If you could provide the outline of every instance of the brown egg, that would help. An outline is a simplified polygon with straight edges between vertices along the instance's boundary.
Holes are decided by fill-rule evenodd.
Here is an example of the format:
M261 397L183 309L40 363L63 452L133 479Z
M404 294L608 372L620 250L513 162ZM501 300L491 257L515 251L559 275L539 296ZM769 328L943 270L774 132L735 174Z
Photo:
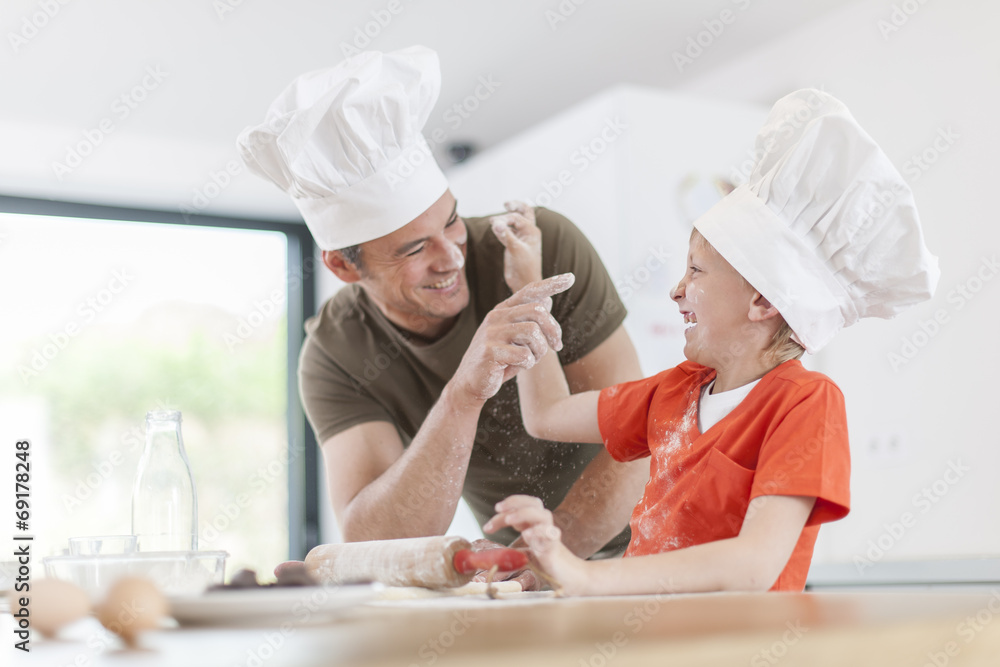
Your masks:
M62 627L87 615L90 610L90 603L85 591L70 582L49 578L43 578L30 583L30 590L21 594L10 593L11 608L15 613L21 606L19 600L23 597L29 598L30 626L49 638L54 637Z
M123 577L112 585L103 601L97 610L98 619L104 627L120 636L129 647L134 647L140 631L157 628L161 620L170 610L167 600L154 583L144 578L132 577Z

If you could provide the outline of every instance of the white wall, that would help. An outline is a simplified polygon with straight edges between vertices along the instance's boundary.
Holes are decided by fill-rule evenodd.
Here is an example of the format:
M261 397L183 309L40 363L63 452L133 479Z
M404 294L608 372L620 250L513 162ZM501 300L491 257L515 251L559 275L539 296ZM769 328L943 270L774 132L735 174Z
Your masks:
M737 102L770 101L800 86L822 87L842 99L893 160L914 189L929 248L941 258L942 278L935 298L890 322L865 321L842 333L816 361L841 385L847 399L854 468L852 476L853 511L850 517L821 531L816 560L857 562L855 556L885 560L1000 554L1000 535L995 518L1000 508L1000 438L992 421L997 404L995 382L1000 366L997 343L1000 320L1000 280L995 275L1000 238L994 201L1000 138L995 126L1000 104L1000 43L994 33L1000 21L1000 4L986 0L919 2L861 2L683 86L686 91ZM904 338L921 345L912 358L894 368L887 355L902 352ZM930 337L920 327L938 313L946 321ZM891 527L907 514L912 526L894 536ZM952 146L940 140L935 160L934 144L940 132L956 134ZM926 151L933 163L921 171L912 159ZM916 12L894 16L900 28L892 31L893 4ZM968 300L955 291L963 287L980 290ZM951 461L969 468L960 475L948 472ZM928 497L917 496L928 487Z
M280 2L209 2L205 0L93 0L89 2L3 0L0 22L3 43L0 54L0 188L2 194L172 210L191 209L210 214L298 220L298 213L286 195L243 169L237 157L235 138L246 126L259 123L272 99L301 73L333 65L358 48L389 51L421 43L439 52L442 68L441 95L425 130L440 155L453 140L488 146L625 77L637 82L665 84L680 77L666 53L685 41L689 27L702 25L702 0L589 2L510 0L501 3L427 0L401 2L386 20L388 0L284 0ZM745 19L739 37L716 47L699 65L720 62L830 9L846 0L770 0Z

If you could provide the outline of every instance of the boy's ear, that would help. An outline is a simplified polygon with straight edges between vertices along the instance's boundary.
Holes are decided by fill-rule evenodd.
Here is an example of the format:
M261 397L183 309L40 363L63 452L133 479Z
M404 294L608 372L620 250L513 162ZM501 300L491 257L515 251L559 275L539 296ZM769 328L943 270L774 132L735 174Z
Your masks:
M758 292L754 292L751 302L748 316L750 320L755 322L768 320L779 315L777 308L770 303L771 302Z
M361 279L361 275L357 268L345 259L342 253L338 250L329 251L325 250L322 253L323 263L342 281L346 283L353 283L357 282Z

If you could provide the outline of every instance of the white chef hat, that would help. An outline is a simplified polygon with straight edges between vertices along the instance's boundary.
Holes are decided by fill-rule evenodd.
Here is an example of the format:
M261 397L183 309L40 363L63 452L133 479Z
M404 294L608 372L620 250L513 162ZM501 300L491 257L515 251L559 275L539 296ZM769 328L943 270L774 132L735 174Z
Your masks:
M291 83L271 105L262 124L244 129L237 141L240 154L251 171L266 178L291 195L320 249L330 250L343 248L387 235L424 213L447 189L447 182L421 133L440 92L441 78L437 54L426 47L415 46L389 53L363 52L333 67L304 74Z
M754 164L747 180L694 223L701 234L749 283L775 306L793 331L795 340L812 354L827 344L838 331L864 317L892 318L909 306L931 298L940 276L937 259L926 249L912 192L892 163L841 102L820 90L804 89L784 97L775 104L756 138Z

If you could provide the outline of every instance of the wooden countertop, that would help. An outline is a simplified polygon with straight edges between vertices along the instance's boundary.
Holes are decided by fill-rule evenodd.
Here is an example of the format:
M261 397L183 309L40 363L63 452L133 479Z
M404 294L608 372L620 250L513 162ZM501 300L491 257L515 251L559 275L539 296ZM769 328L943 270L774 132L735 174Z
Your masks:
M0 636L5 637L3 650L25 657L12 664L65 665L197 665L263 667L348 665L370 667L395 665L495 667L649 665L794 665L851 667L864 666L1000 666L1000 587L981 592L961 593L844 592L791 594L720 594L559 599L528 594L512 599L446 598L411 601L382 601L361 606L334 620L290 619L257 627L179 628L148 633L142 638L143 651L126 651L91 618L68 627L55 642L33 635L31 657L13 649L12 616L0 616Z

